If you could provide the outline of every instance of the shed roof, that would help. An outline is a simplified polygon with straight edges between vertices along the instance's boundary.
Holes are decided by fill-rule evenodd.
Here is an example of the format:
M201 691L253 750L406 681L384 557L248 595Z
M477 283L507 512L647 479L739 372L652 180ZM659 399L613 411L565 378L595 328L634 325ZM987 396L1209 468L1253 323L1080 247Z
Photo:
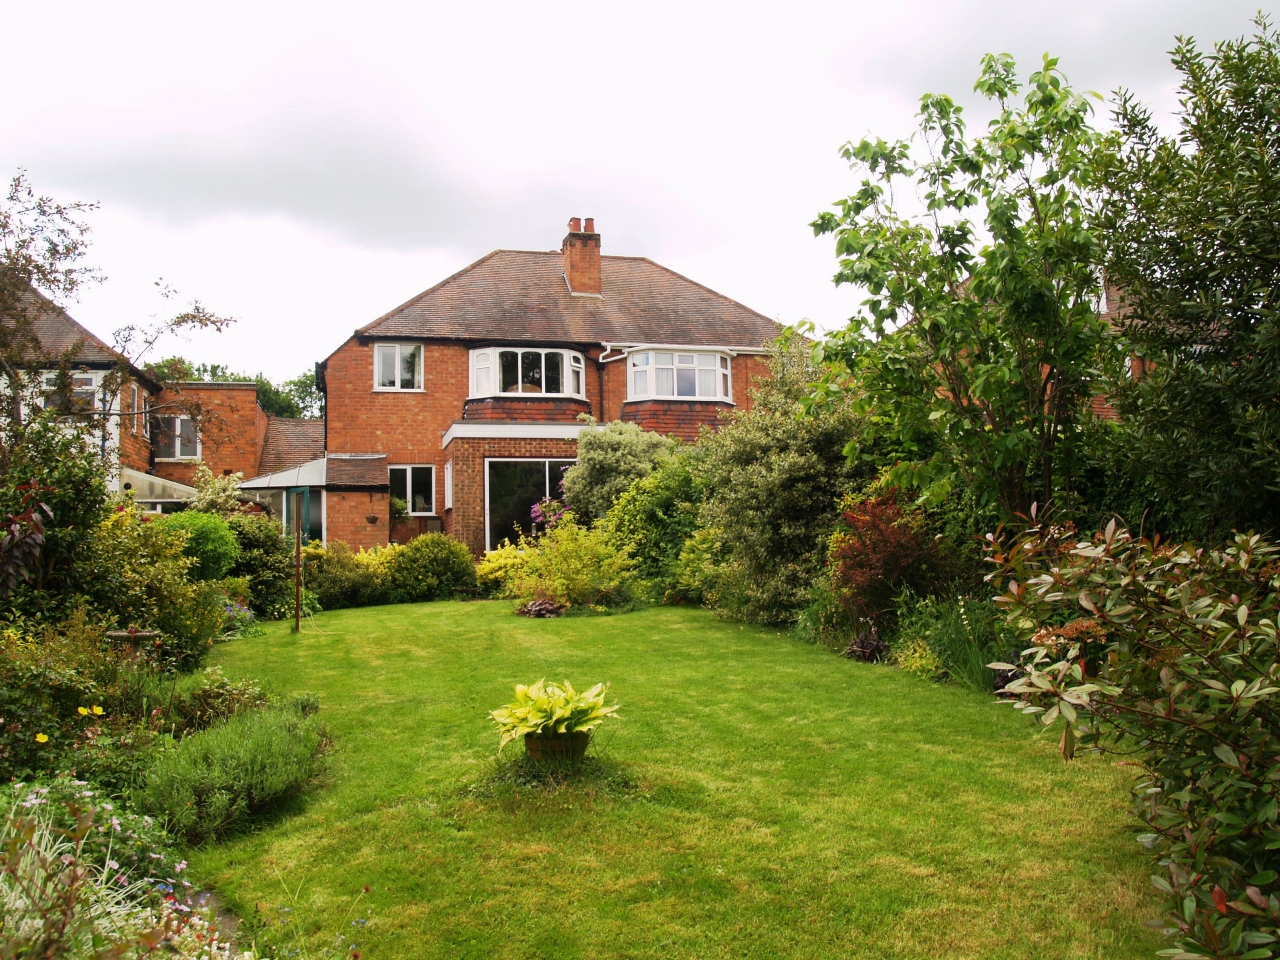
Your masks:
M259 469L259 475L272 474L325 457L325 423L323 419L273 417L269 418Z
M285 489L299 487L323 487L327 489L355 488L360 489L386 489L389 485L386 454L332 454L279 471L255 477L240 484L242 489L255 490Z

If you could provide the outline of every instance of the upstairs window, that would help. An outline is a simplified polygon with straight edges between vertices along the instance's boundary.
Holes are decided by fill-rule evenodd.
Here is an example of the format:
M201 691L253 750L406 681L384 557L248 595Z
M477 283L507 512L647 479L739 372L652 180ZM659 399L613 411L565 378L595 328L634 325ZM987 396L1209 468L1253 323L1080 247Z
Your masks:
M409 515L431 515L435 513L434 504L434 468L430 465L408 466L393 466L389 468L390 496L404 501L408 506Z
M54 409L64 415L84 417L98 409L98 401L95 376L91 374L74 374L63 380L62 374L51 374L44 377L46 391L43 403L44 409Z
M584 358L577 352L562 350L484 348L472 352L472 397L511 394L571 396L582 396L584 391Z
M727 400L731 399L731 372L729 358L721 354L668 351L644 351L630 354L629 360L628 399L676 398Z
M153 430L155 455L157 460L177 460L200 459L200 438L195 425L191 418L183 416L155 418Z
M423 379L423 350L421 344L378 343L375 347L375 390L421 390Z

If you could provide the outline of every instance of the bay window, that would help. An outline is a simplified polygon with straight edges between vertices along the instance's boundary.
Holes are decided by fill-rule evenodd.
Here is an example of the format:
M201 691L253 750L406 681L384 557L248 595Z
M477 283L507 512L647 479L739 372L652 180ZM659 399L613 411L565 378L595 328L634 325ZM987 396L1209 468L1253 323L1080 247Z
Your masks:
M410 515L431 515L435 514L434 499L434 467L429 465L390 466L389 473L390 496L405 501Z
M584 394L584 361L581 354L566 350L483 348L472 352L472 397L514 394L531 395L579 396Z
M375 347L375 390L421 390L423 379L423 350L421 344L395 343L377 343Z
M629 354L628 399L678 398L721 400L732 400L730 358L722 354L654 350Z

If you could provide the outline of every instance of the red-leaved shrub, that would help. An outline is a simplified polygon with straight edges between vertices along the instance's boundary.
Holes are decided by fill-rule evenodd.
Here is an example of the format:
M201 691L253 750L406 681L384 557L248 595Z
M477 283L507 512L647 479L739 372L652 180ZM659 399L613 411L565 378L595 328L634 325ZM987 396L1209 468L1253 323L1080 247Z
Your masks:
M841 504L841 524L831 538L828 557L833 590L854 622L868 621L875 622L894 610L894 599L905 586L919 593L926 593L936 579L937 559L933 541L927 532L923 515L918 509L902 507L893 491L864 499L849 498Z

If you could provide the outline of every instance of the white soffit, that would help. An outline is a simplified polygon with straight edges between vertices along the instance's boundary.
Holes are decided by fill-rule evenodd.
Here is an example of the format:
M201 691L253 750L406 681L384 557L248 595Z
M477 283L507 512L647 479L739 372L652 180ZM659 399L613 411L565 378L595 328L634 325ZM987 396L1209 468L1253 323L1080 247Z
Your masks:
M446 447L455 439L485 438L504 439L569 439L576 440L583 430L593 428L586 424L578 423L503 423L481 422L455 422L443 436L442 446Z

